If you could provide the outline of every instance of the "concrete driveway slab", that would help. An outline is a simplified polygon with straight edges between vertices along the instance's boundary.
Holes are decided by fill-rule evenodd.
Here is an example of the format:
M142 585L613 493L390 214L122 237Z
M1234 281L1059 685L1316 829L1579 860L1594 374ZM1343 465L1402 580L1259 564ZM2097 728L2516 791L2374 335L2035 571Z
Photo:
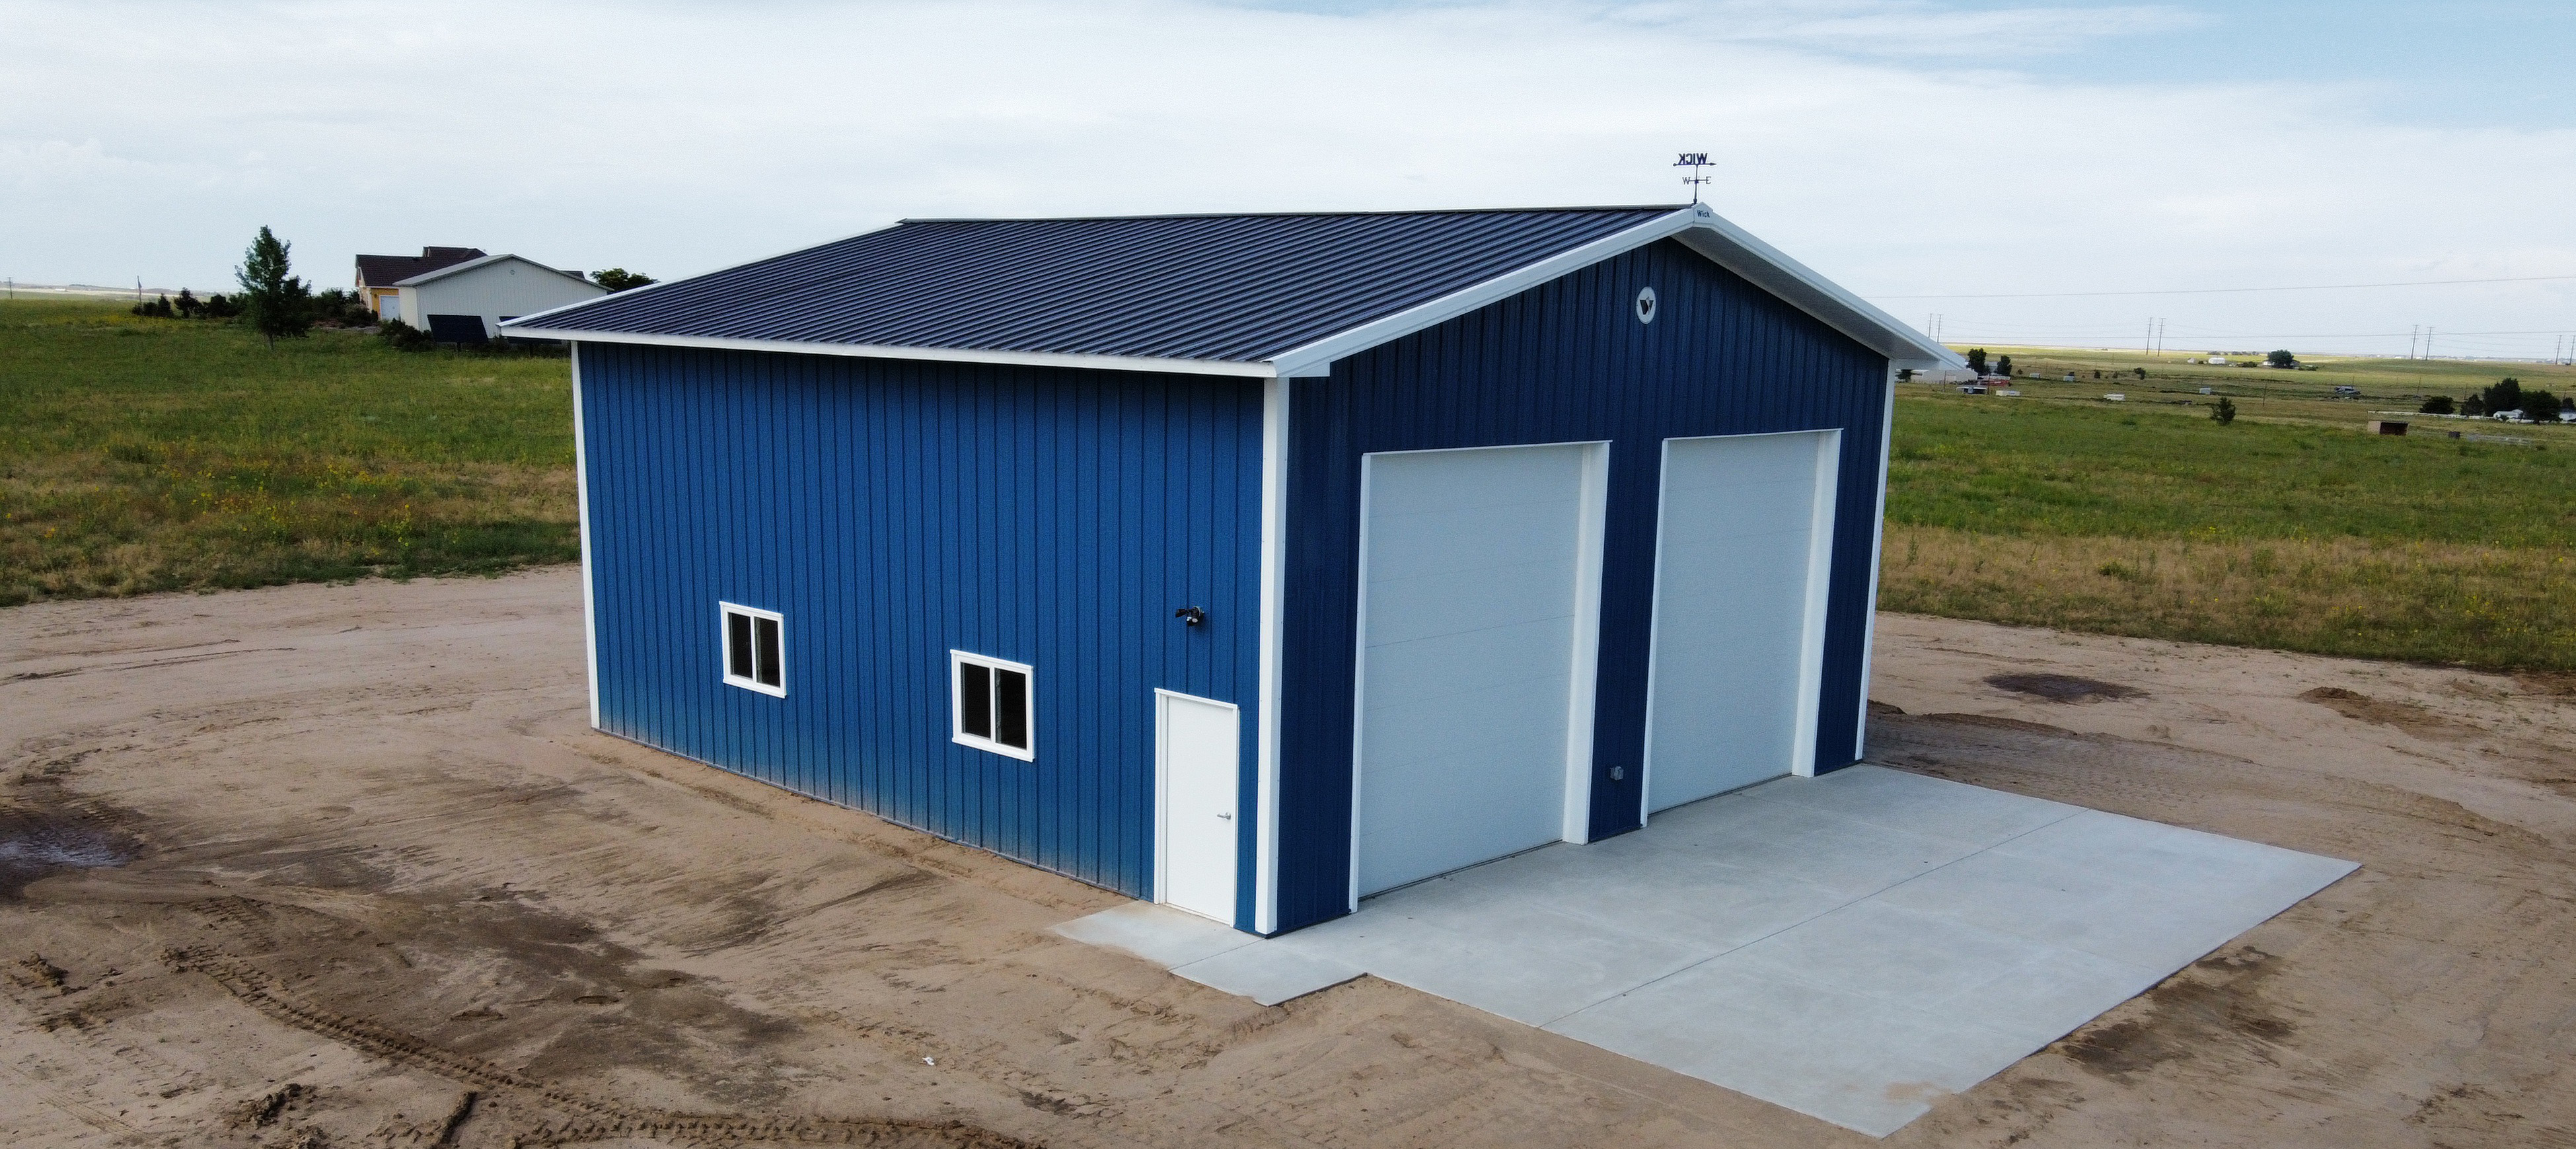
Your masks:
M1933 1101L2002 1070L2353 870L2352 863L1865 765L1817 779L1784 779L1655 815L1645 829L1597 844L1550 846L1379 895L1348 917L1196 959L1205 972L1262 966L1359 970L1730 1088L1872 1135L1886 1136L1928 1110ZM1224 943L1185 922L1136 937L1147 915L1128 907L1114 923L1064 932L1109 937L1124 949L1187 955ZM1290 978L1251 994L1267 1002Z

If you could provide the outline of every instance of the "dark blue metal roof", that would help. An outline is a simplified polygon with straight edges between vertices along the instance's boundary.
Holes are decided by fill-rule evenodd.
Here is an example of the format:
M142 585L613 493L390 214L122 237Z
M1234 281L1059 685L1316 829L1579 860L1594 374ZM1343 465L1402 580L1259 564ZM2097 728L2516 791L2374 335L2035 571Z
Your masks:
M1072 354L1256 362L1487 281L1678 210L1649 206L1374 213L1205 215L1013 220L908 220L888 229L544 315L527 325L547 330L973 351Z

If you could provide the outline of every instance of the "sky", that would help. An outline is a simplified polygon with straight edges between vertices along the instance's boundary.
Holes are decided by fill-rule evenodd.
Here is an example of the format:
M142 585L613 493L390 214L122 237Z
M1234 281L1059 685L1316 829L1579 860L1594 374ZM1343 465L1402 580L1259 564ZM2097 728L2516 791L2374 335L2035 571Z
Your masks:
M1901 318L1957 342L2139 347L2158 318L2166 348L2405 354L2430 326L2432 354L2545 357L2576 339L2576 3L2008 3L1971 0L1809 0L1603 4L1294 2L592 3L0 3L0 273L23 283L133 283L223 290L256 228L273 226L317 286L348 286L354 255L462 244L586 271L615 265L673 279L919 217L1686 202L1674 154L1707 151L1717 211ZM2511 281L2291 291L2238 289L2460 280Z

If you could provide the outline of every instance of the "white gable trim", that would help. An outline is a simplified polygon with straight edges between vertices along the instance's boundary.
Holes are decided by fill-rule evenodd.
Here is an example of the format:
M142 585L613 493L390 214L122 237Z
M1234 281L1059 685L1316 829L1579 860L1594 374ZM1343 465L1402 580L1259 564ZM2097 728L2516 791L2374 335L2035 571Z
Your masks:
M1674 236L1681 243L1887 358L1897 368L1964 368L1965 360L1941 344L1836 284L1724 218L1708 212L1694 226Z
M1693 205L1461 291L1276 356L1272 361L1282 378L1327 375L1331 362L1435 326L1526 290L1664 238L1672 238L1905 368L1964 367L1964 360L1941 345L1785 255L1703 205Z
M1332 362L1437 325L1539 285L1677 233L1697 222L1696 210L1687 207L1440 298L1283 353L1270 360L1282 377L1312 377L1326 374Z

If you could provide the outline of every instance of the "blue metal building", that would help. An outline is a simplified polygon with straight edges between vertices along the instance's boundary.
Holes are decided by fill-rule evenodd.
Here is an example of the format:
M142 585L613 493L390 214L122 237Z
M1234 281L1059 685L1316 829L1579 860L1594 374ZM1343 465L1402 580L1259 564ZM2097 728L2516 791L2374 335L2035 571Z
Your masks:
M1860 757L1894 371L1959 363L1951 353L1699 207L922 221L514 321L510 334L573 342L592 711L598 729L1265 935L1340 916L1370 893L1553 841L1584 843L1638 827L1654 811L1784 774L1831 771Z

